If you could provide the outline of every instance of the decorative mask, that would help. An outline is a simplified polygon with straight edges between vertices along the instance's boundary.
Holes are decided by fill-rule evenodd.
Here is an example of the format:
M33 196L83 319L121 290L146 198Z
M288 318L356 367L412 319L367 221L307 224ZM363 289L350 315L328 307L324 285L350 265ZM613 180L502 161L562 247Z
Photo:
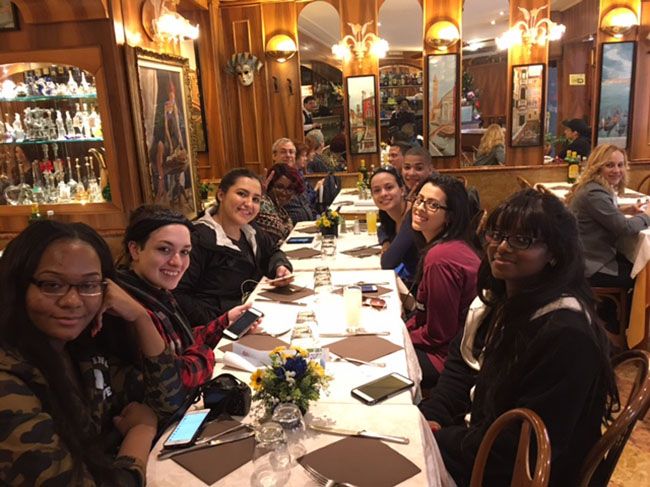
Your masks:
M226 69L229 74L236 75L241 85L245 86L249 86L253 83L255 72L260 70L262 68L263 64L257 57L247 52L242 53L237 53L232 56L226 67Z

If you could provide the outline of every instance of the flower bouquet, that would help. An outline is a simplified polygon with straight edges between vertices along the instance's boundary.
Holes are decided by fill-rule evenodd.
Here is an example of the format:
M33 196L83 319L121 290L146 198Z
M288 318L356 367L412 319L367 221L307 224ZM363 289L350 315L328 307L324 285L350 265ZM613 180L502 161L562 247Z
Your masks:
M333 235L338 236L338 226L341 220L341 217L337 211L328 209L316 220L316 225L320 230L322 235Z
M271 414L277 405L283 403L292 403L298 406L302 413L306 413L310 402L319 399L321 390L326 388L332 377L326 375L323 368L317 361L309 360L307 351L299 347L293 346L289 348L280 345L270 352L271 365L261 369L257 369L251 376L251 385L254 390L253 400L260 400L265 408L267 414Z

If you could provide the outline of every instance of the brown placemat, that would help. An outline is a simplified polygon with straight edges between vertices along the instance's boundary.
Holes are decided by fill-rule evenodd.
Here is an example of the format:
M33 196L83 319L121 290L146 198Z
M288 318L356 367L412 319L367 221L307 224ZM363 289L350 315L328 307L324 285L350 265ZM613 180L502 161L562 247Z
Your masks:
M355 359L369 362L402 349L402 347L380 337L374 336L359 336L355 337L348 337L336 342L327 345L330 352L341 357Z
M290 302L298 300L316 293L311 289L293 285L292 285L265 290L259 293L258 295L274 301L283 302Z
M381 286L377 286L377 292L375 292L363 293L363 297L379 297L384 294L390 293L392 289ZM344 287L340 287L336 289L332 292L334 293L342 295L344 291Z
M370 248L353 250L343 251L341 253L355 257L362 258L381 254L381 248L375 247Z
M422 472L415 464L399 453L379 440L355 437L348 437L305 455L297 461L302 465L308 465L323 475L338 482L346 482L359 487L392 487Z
M270 351L279 346L288 346L287 343L275 337L261 334L248 334L236 341L241 345L260 351ZM222 352L232 351L233 347L232 342L219 348Z
M312 258L316 256L320 256L321 252L312 248L307 247L304 247L293 250L287 251L286 250L285 255L292 259L305 259Z
M242 440L177 455L171 458L177 463L190 472L206 484L211 485L246 463L252 460L255 444L255 438L253 436ZM203 437L217 434L240 423L234 420L226 420L224 421L216 421L207 425L202 434Z
M341 189L340 194L345 195L354 195L358 193L358 190L354 189L348 189L346 190L342 190Z
M303 228L297 229L296 228L296 232L301 233L306 233L308 234L317 233L321 230L315 225L310 225L312 226L307 226Z

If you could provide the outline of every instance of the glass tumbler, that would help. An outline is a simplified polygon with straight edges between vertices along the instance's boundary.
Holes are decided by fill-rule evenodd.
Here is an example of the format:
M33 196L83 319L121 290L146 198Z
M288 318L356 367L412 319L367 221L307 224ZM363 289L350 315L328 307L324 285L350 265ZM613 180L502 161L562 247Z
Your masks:
M254 470L251 479L251 485L254 487L279 487L285 485L289 479L291 474L291 455L288 450L285 433L281 425L275 422L270 421L262 424L256 432L256 443L253 456L253 466Z
M295 465L298 459L307 452L302 442L305 431L305 426L302 414L298 406L292 403L283 403L276 407L272 416L272 421L277 422L283 428L287 441L288 449L291 456L292 465Z
M321 242L321 255L326 258L332 258L335 256L336 252L337 241L336 236L332 235L323 235Z
M324 266L320 266L315 268L314 273L314 291L318 293L323 291L328 290L332 283L331 280L331 272L329 267Z
M343 295L344 297L344 303L345 317L348 331L352 333L356 332L360 327L362 300L362 291L360 286L354 285L350 285L345 287Z

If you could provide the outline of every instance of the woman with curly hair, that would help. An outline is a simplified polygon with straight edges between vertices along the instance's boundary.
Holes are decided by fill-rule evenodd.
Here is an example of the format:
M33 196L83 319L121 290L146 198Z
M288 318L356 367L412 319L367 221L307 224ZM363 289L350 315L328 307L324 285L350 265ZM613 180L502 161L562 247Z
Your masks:
M505 140L502 127L497 124L490 124L481 139L476 155L474 166L493 165L502 165L505 161Z
M290 233L294 225L291 217L284 207L288 204L295 195L303 194L304 188L303 181L297 169L286 164L280 163L273 166L270 171L272 175L267 187L266 192L263 196L260 203L260 211L253 223L255 227L259 228L274 238L277 244L281 245Z

